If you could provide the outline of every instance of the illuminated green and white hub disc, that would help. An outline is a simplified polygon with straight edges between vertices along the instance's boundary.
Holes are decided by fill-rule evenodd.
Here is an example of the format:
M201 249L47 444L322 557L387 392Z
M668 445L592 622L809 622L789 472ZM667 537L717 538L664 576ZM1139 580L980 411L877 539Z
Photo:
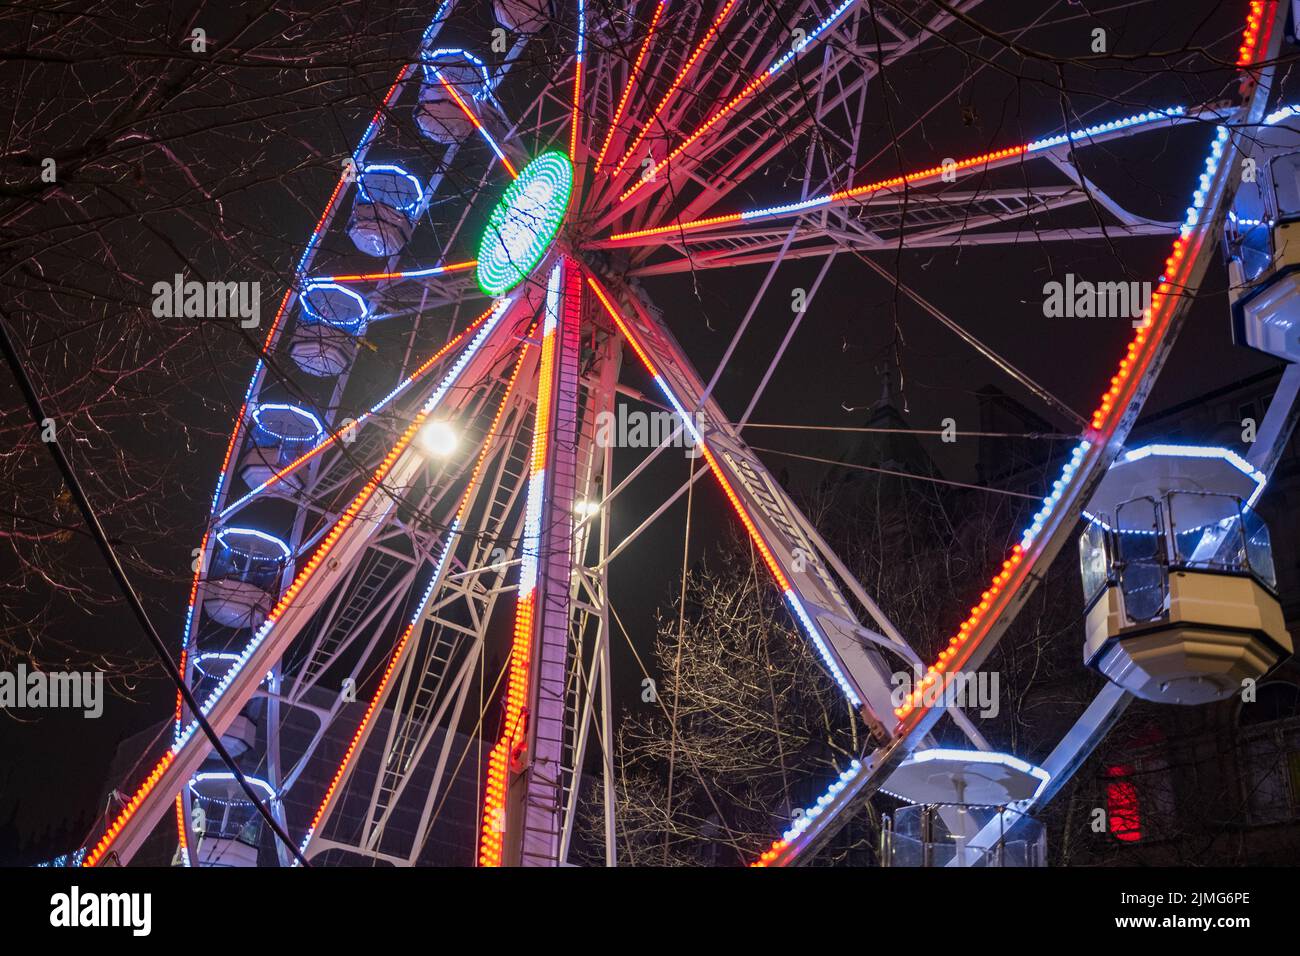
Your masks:
M492 213L481 241L477 263L477 282L483 293L495 296L503 294L521 283L547 252L563 220L570 198L573 182L573 167L568 157L556 150L539 156L522 169Z

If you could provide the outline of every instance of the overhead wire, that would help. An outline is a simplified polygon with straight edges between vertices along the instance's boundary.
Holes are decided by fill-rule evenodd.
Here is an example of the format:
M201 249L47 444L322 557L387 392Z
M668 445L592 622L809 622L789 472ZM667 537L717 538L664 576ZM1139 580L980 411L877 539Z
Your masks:
M119 559L65 452L55 437L45 442L113 577L168 675L175 684L199 727L247 797L275 835L303 866L310 866L290 837L259 798L209 722L173 660ZM0 322L0 347L23 394L36 427L40 429L50 420L7 327L8 321Z

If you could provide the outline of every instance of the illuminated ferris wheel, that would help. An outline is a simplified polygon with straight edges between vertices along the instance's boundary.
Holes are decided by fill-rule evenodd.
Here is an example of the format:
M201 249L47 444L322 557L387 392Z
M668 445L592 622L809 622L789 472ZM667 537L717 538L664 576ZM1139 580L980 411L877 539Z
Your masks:
M963 840L977 857L1062 786L1134 696L1183 704L1223 698L1291 653L1269 586L1267 534L1251 509L1292 429L1296 378L1288 371L1249 459L1221 449L1124 445L1211 257L1227 238L1238 341L1289 359L1300 358L1288 311L1300 300L1278 236L1300 207L1264 174L1241 185L1237 154L1280 169L1300 145L1300 123L1269 100L1289 3L1245 2L1239 103L1167 105L871 182L856 181L863 112L874 75L939 34L980 2L723 2L495 0L489 5L444 1L353 151L290 279L236 418L199 552L182 643L184 677L247 780L308 861L330 852L392 865L413 865L464 753L456 748L472 688L494 690L485 650L494 633L509 642L500 733L488 737L474 828L479 866L567 863L584 773L594 764L612 774L609 563L675 500L671 496L625 539L613 540L608 511L649 463L617 476L595 423L614 406L622 365L640 367L660 391L759 553L791 619L874 742L783 835L753 853L761 866L804 862L880 789L944 806L972 787L1006 810ZM1040 241L1171 234L1173 247L1151 303L1091 416L1080 416L958 326L961 336L1077 426L1081 437L1040 510L928 668L741 437L754 403L734 422L711 396L721 368L706 382L677 344L654 303L654 277L688 271L763 266L767 276L740 326L743 333L782 262L821 259L813 296L839 253L1015 242L1028 219L1089 200L1115 219L1107 228L1034 229ZM1001 638L1046 566L1079 531L1089 599L1087 661L1110 682L1040 767L994 751L959 710L934 705L951 673L976 670ZM125 864L165 820L185 865L251 865L294 855L256 830L257 810L179 701L171 745L84 861ZM1144 220L1107 197L1065 160L1071 150L1196 121L1214 132L1184 223ZM802 171L802 185L765 208L739 208L736 191L776 162ZM1015 164L1028 186L968 190L964 178ZM1202 621L1195 588L1229 586L1227 619ZM919 662L923 678L899 707L889 678L900 660ZM946 715L970 741L969 750L937 749L931 732ZM617 863L613 787L604 787L605 861ZM416 807L414 828L390 827L399 805ZM317 808L302 820L286 811L289 799ZM344 796L356 810L338 825Z

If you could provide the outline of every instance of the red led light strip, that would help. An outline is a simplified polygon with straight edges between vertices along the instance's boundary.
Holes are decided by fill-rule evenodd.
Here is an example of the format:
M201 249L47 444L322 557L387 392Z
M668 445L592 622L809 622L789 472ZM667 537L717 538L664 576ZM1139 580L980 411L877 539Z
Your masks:
M491 138L477 116L465 102L451 84L439 73L438 76L439 80L458 106L473 125L486 138ZM504 154L502 150L497 156L514 179L519 175L508 158Z
M169 749L134 795L130 799L116 818L111 824L93 849L87 853L81 864L85 867L94 867L106 853L122 827L152 790L167 768L175 758L175 751ZM183 817L178 817L178 825L184 826Z
M789 583L737 494L723 473L712 452L703 441L703 435L694 436L711 471L721 487L783 594L791 589ZM657 370L648 355L594 277L588 275L588 283L607 312L647 369L660 382L666 382Z
M420 273L424 270L413 270L392 272L328 276L328 281L337 283L353 282L378 281L397 278L401 278ZM430 275L438 275L475 268L478 262L474 260L440 266L438 271ZM517 175L507 162L507 167L513 175Z
M582 73L582 65L580 61L576 65L573 89L573 105L571 115L571 123L569 149L569 155L572 161L576 163L580 120L580 104Z
M584 3L578 2L578 14L579 48L575 58L575 70L573 83L569 151L570 160L576 166L578 161L577 150L579 137L581 98L584 63L582 50L583 38L586 23L581 22L584 14Z
M955 171L1024 154L1027 150L1027 145L1019 145L977 155L957 162L947 167L940 165L838 192L831 195L831 202L845 199L854 198L867 193L941 175L946 171Z
M619 197L620 202L625 201L633 195L647 183L653 181L658 174L685 150L751 93L759 89L768 80L769 76L765 74L748 84L726 104L684 140L662 161L647 170L645 174L623 193Z
M722 22L734 7L736 0L728 0L715 19L686 62L678 72L669 88L648 119L643 122L637 135L611 173L615 176L622 171L659 116L671 100L699 57L716 36ZM639 182L619 199L625 198L637 189L641 183ZM657 172L661 166L655 166L652 172Z
M729 224L743 221L743 215L738 213L715 216L683 223L677 223L621 233L617 233L610 236L610 241L631 240L659 235L676 234L708 227Z
M421 411L406 429L367 483L350 504L267 616L265 626L272 624L280 618L313 575L344 531L352 524L360 510L367 503L426 419L429 413ZM176 757L176 751L170 748L162 759L83 862L83 866L95 866L105 854L122 827L152 790L163 773Z
M184 813L184 804L182 794L177 794L175 802L176 818L179 843L179 853L182 858L186 858L188 854L187 829Z
M1253 65L1256 60L1261 44L1260 28L1266 11L1275 6L1276 0L1267 1L1263 0L1252 0L1249 10L1236 65L1242 67Z
M645 39L629 73L628 78L605 139L596 160L596 168L599 169L603 163L630 97L635 81L655 35L656 26L666 5L666 0L660 0L656 7Z
M187 603L188 613L193 614L200 579L204 569L202 560L200 560L199 567L196 571L192 583ZM184 699L182 694L178 691L176 699L175 714L175 719L178 724L182 720ZM182 648L179 663L179 673L185 675L188 656L188 644ZM207 552L207 546L211 531L206 529L202 537L198 553L201 559Z
M358 746L367 730L371 719L384 695L389 682L401 660L417 622L412 620L408 625L394 649L380 682L336 770L308 829L309 834L314 832L325 814ZM491 449L530 345L525 341L493 420L488 430L455 515L455 523L458 528L465 516L481 471ZM450 549L453 545L454 533L448 536L445 548ZM528 338L534 333L530 328Z
M1162 340L1172 319L1173 309L1165 306L1175 302L1180 294L1177 290L1186 287L1190 265L1187 255L1187 242L1181 235L1175 241L1165 264L1164 279L1153 294L1146 325L1136 331L1119 366L1091 419L1091 431L1087 438L1094 448L1105 444L1119 422L1113 412L1128 406L1141 379L1156 356L1154 344ZM920 687L910 692L903 705L894 711L900 722L895 731L896 736L906 733L910 723L920 718L918 706L927 707L924 696L935 683L947 680L946 670L981 624L987 623L989 608L1004 604L1006 596L1019 588L1027 575L1023 569L1024 552L1017 544L969 616L962 624L936 662L929 667ZM1250 63L1267 40L1260 30L1261 4L1252 2L1241 50L1243 59ZM789 844L785 839L777 839L752 866L766 866L776 859Z
M507 685L507 694L502 735L490 752L485 787L478 861L480 867L498 867L502 865L510 762L525 742L527 698L533 639L535 585L525 593L521 582L515 619ZM537 400L526 509L541 506L532 499L540 491L533 486L545 484L545 465L550 437L553 384L559 324L544 324L540 356ZM525 528L525 540L521 541L520 548L538 550L537 529ZM558 268L573 267L566 259Z
M875 192L940 176L944 173L957 171L1022 155L1027 152L1027 145L1018 145L969 157L949 166L934 166L903 175L892 177L831 194L825 203L805 210L795 209L773 215L796 215L802 212L832 208L836 205ZM658 235L671 234L743 221L756 221L767 217L757 214L746 220L743 213L734 213L681 223L677 223L612 235L609 241L632 240Z

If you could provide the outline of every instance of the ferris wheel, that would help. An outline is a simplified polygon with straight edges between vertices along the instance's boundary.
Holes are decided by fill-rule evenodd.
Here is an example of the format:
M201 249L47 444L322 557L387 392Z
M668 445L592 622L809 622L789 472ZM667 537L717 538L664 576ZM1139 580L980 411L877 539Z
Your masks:
M874 742L787 831L753 853L759 866L806 862L870 796L916 769L946 714L977 756L992 749L961 711L934 704L950 674L978 669L1086 513L1085 549L1103 611L1090 633L1090 662L1111 681L1028 781L999 831L1053 796L1134 696L1213 699L1291 652L1269 619L1266 590L1236 597L1262 616L1248 653L1195 662L1181 649L1191 623L1170 610L1166 560L1164 603L1135 631L1123 622L1149 590L1127 590L1116 548L1142 534L1186 550L1172 526L1123 523L1132 500L1197 490L1250 502L1233 520L1212 509L1184 570L1229 563L1230 531L1246 541L1241 577L1260 577L1259 533L1248 512L1294 426L1295 377L1288 371L1249 461L1208 450L1125 449L1125 441L1225 229L1244 264L1286 216L1275 195L1237 193L1242 168L1224 158L1269 148L1289 156L1300 135L1269 100L1288 4L1244 2L1240 102L1168 104L877 180L859 182L862 120L873 78L977 8L980 0L722 2L498 0L485 4L443 2L359 140L298 260L235 419L198 556L180 648L186 681L248 781L309 861L333 850L393 865L414 864L453 773L472 688L494 688L485 650L494 633L509 641L499 734L486 731L486 765L473 825L479 866L567 863L589 754L612 775L610 563L689 486L689 481L623 540L613 540L609 511L667 442L627 475L615 475L597 424L614 406L624 365L648 375L760 555L791 619ZM1106 227L1035 230L1039 239L1172 235L1173 248L1146 313L1092 415L1080 416L954 321L954 331L1078 428L1081 438L1031 524L928 668L741 436L759 395L732 421L712 395L723 368L704 379L678 344L654 302L655 276L761 265L767 275L739 326L742 335L782 262L821 259L815 292L839 253L1013 242L1027 219L1090 200L1114 220ZM179 700L171 746L85 858L85 865L126 864L163 820L172 821L184 865L256 865L272 841L250 837L258 813ZM1066 160L1072 150L1196 121L1213 130L1204 171L1182 224L1146 220L1110 199ZM1275 316L1290 306L1284 272L1268 257L1233 274L1243 341L1297 359ZM743 208L735 196L773 163L800 170L801 186L765 208ZM969 190L963 179L1012 165L1025 169L1025 187ZM890 678L900 660L920 663L924 677L899 707ZM604 788L605 861L617 863L613 787ZM942 753L953 780L990 758ZM400 804L415 805L419 822L409 834L388 826ZM317 808L306 820L289 819L287 795ZM333 826L347 793L360 826ZM366 750L378 752L378 766L357 770ZM797 313L773 366L801 321Z

